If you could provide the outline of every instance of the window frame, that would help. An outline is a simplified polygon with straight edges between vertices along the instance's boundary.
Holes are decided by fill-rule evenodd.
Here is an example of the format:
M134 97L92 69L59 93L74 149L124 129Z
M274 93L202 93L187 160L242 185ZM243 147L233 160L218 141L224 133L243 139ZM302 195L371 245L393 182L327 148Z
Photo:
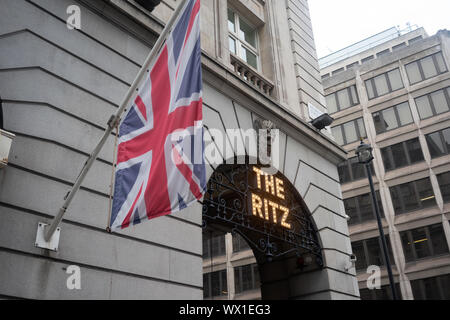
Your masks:
M363 138L367 138L367 131L365 127L364 119L361 117L350 121L348 121L339 125L333 127L332 129L335 128L339 127L340 128L343 141L344 142L342 146L343 146L356 142L360 139ZM348 142L345 134L344 125L352 122L353 122L355 126L357 139L353 141ZM364 127L365 135L363 136L362 137L358 123L359 118L360 120L361 118L362 124Z
M394 212L395 216L397 216L408 213L424 209L434 207L432 206L437 206L436 197L429 177L424 178L416 180L401 184L389 187L390 195L391 193L391 198L394 198L392 194L394 188L397 195L399 195L397 200L402 210L398 213L394 205ZM434 199L434 205L428 205L424 206L421 198L420 197L418 188L417 183L424 180L428 180L430 186L433 193ZM415 200L415 208L407 210L404 200L404 197L402 197L401 187L406 185L412 185L414 192Z
M379 235L378 237L374 237L357 241L352 242L352 253L353 251L353 243L358 244L362 243L363 247L365 261L366 265L362 266L359 267L361 268L356 268L355 264L355 268L357 272L363 270L365 270L368 266L373 265L373 257L370 256L369 253L370 252L368 248L367 242L372 241L376 238L378 243L379 254L382 264L380 267L386 267L386 263L385 258L383 253L381 237ZM393 258L393 253L392 248L390 242L390 237L386 233L385 237L388 251L389 258L391 263L391 265L395 265L395 261Z
M260 48L260 43L258 28L256 27L235 9L229 6L227 9L232 12L233 12L234 16L234 24L236 30L232 31L227 27L228 33L228 39L231 37L235 41L236 49L236 53L233 53L230 49L229 51L230 53L246 63L248 65L258 71L262 70L261 69ZM254 47L244 39L239 36L240 24L240 18L250 27L254 30L255 34L255 41L256 47ZM256 56L256 68L250 64L245 60L241 56L241 49L242 51L241 45L246 48L252 53Z
M360 104L359 96L357 90L356 85L353 85L337 91L325 97L326 98L329 96L334 96L334 98L336 105L336 111L332 112L329 113L332 114L351 108ZM350 104L348 107L344 108L341 107L341 104L338 97L338 93L343 91L346 91L349 98ZM354 101L351 89L354 88L356 96L357 101ZM328 110L328 105L327 108Z
M385 109L377 111L372 113L372 118L374 122L374 125L376 132L377 135L392 131L406 126L414 123L414 121L411 110L411 106L410 106L408 101L404 102ZM397 126L397 127L387 130L386 128L386 124L385 124L383 112L384 112L390 109L393 109ZM401 125L401 122L400 115L398 111L398 107L406 103L408 106L412 121L406 124ZM377 127L375 124L375 114L379 114L380 118L380 123L381 123L383 127L383 131L378 132Z
M450 126L449 128L442 129L438 131L432 132L428 134L425 135L425 138L427 142L427 146L430 151L429 138L428 137L432 135L437 133L439 134L440 142L441 142L443 147L445 150L444 154L439 156L434 156L430 153L431 159L435 159L446 156L450 155L450 148L448 148L444 138L444 136L443 132L446 130L450 130Z
M349 226L354 225L365 223L367 222L376 220L376 216L374 211L373 210L373 205L371 193L365 193L367 194L362 194L355 197L348 198L344 199L344 208L346 204L345 202L347 201L354 200L356 205L355 207L356 209L356 217L351 217L351 218L348 223ZM362 217L362 213L360 201L363 196L367 196L369 197L372 209L372 218L363 220ZM375 191L377 201L379 206L381 218L384 218L384 210L382 204L381 196L379 190Z
M445 194L446 196L445 198L444 195L442 187L444 185L448 187L450 190L450 171L448 171L438 174L437 173L437 178L442 198L444 203L450 203L450 191L447 196L447 194ZM448 175L448 180L449 180L447 184L444 184L440 177L444 177L445 176Z
M450 87L446 87L441 89L440 89L421 96L417 97L414 99L419 116L420 120L425 120L435 116L449 112L450 112L450 95L449 90L450 92ZM433 101L432 96L432 94L439 92L439 91L443 91L444 96L447 103L448 110L444 112L440 113L436 113L436 108ZM417 104L416 100L425 97L427 97L432 113L432 115L428 117L422 118L420 113L418 104Z
M405 262L407 263L420 261L426 259L433 257L448 255L450 253L448 245L446 241L444 242L447 248L447 252L438 254L435 254L433 244L433 240L430 234L430 228L436 226L440 226L442 230L442 234L445 239L445 232L442 223L440 223L425 226L412 229L401 231L399 235L401 240L403 252L407 252L403 239L403 235L406 235L408 243L405 245L410 245L411 251L411 260L405 254ZM430 254L424 257L418 258L417 252L415 244L416 244L418 240L414 240L413 235L412 237L412 232L421 229L425 229L425 233L427 241L427 247Z
M417 64L421 78L421 80L415 82L411 82L408 72L407 73L408 80L411 86L418 83L435 77L445 73L448 72L448 67L443 56L442 51L438 52L434 53L421 58L417 60L411 62L405 65L405 70L408 70L406 66L413 64L413 63L417 63ZM425 75L422 64L422 61L428 57L432 57L433 64L437 73L436 75L426 78L425 79ZM444 62L445 70L446 71L440 72L439 67L436 56L439 54L441 54L443 62Z
M380 149L381 154L385 171L386 172L387 172L402 168L421 162L425 161L422 147L420 148L422 152L422 160L413 162L411 160L410 153L409 155L408 143L410 143L416 140L418 141L420 146L420 141L418 137L416 138L410 139L396 144L390 145L386 147ZM400 166L396 167L393 153L392 148L393 147L398 145L402 145L402 149L404 153L404 155L407 161L407 164ZM386 164L388 160L390 164L392 168L393 169L387 169ZM385 149L388 154L388 159L385 159L383 149L384 151Z
M404 89L405 87L401 73L399 68L396 68L389 71L373 77L364 81L366 88L367 95L370 101L371 100L376 99L376 98L384 96L390 93ZM387 84L388 90L389 91L381 95L379 94L375 84L375 80L374 79L380 76L384 75ZM388 75L391 72L396 70L398 70L402 84L402 87L399 88L395 90L392 90L392 85L390 79ZM370 97L367 83L370 82L373 90L374 96Z
M235 280L234 282L235 292L237 295L256 290L260 289L260 279L259 272L257 264L253 263L254 264L250 264L234 267L233 269ZM246 267L250 267L251 271L251 278L252 288L248 290L244 290L243 283L243 268L245 268ZM258 273L258 276L255 275ZM238 274L237 278L236 274ZM258 280L259 278L259 282L258 284Z

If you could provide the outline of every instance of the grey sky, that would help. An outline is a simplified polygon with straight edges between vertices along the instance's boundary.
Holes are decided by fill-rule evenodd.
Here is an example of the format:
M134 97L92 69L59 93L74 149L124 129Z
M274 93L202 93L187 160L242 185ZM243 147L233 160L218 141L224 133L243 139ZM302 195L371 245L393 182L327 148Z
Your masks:
M433 35L440 29L450 30L450 0L336 0L309 0L310 10L318 56L322 57L333 52L394 26L399 26L404 30L407 22L420 27L424 27L428 35Z

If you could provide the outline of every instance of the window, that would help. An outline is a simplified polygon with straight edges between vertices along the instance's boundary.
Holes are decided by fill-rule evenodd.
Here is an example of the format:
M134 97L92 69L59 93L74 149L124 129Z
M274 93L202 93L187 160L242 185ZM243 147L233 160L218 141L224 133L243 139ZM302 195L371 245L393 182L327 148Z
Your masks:
M344 89L336 92L327 96L326 97L327 106L329 113L334 113L348 108L359 104L359 101L355 85Z
M373 54L372 56L368 56L368 57L362 59L361 62L364 63L366 62L374 59L374 58Z
M450 275L449 274L436 277L421 279L411 281L411 285L415 301L416 300L450 300Z
M375 98L400 89L404 87L401 77L399 69L395 69L393 70L375 77L365 81L367 91L369 99L373 99Z
M429 134L426 137L428 147L432 158L436 158L450 154L450 128Z
M390 49L386 49L382 51L377 53L377 57L380 57L384 55L390 54Z
M357 157L353 157L343 162L338 165L338 171L340 179L341 184L354 181L359 180L363 178L367 178L366 170L364 165L360 164ZM373 162L370 163L372 174L374 175L375 173L373 165Z
M434 225L428 226L401 232L400 235L404 251L406 262L410 262L432 256L441 255L449 252L447 243L442 225L443 224L436 224Z
M408 76L410 84L414 84L446 72L447 70L443 57L442 52L437 53L413 62L406 65L406 69Z
M406 43L404 42L402 43L401 43L393 47L392 46L392 51L396 51L401 49L405 47L406 47Z
M220 235L222 236L211 237L213 238L208 237L204 237L203 240L203 258L208 258L220 256L225 255L225 235Z
M408 101L403 103L398 105L372 114L374 121L375 127L377 134L379 134L413 123L413 120Z
M251 249L250 248L247 242L238 234L234 235L233 235L232 241L233 245L233 252L237 253L238 252L243 251Z
M253 264L251 265L247 265L234 268L235 284L235 290L236 294L242 293L246 291L256 290L260 288L260 279L257 264Z
M350 218L348 224L353 225L376 219L374 211L372 207L372 197L370 193L367 194L361 195L353 198L345 199L344 202L346 213ZM379 191L376 191L376 196L381 216L385 215L384 214L382 205Z
M437 175L438 182L444 202L446 203L450 202L450 172L445 172L447 173L444 173Z
M404 213L429 207L436 205L436 202L431 183L429 178L419 180L391 187L390 191L396 215L402 214Z
M368 266L373 265L382 266L386 265L384 261L384 256L382 252L382 244L380 239L381 238L378 237L374 238L368 239L355 242L352 242L352 248L353 254L357 257L356 266L356 270L365 270ZM391 265L395 265L388 235L385 235L386 242L387 244L389 257Z
M404 142L383 148L381 150L382 157L385 169L387 171L393 170L399 168L413 164L424 160L422 151L418 137Z
M357 119L332 128L332 133L336 141L340 145L345 145L357 141L361 138L365 138L367 137L362 117Z
M253 27L241 17L237 13L230 9L228 9L228 20L229 42L229 49L231 53L239 57L252 67L258 69L259 60L258 47L258 36L256 28Z
M421 119L426 119L433 116L450 111L450 87L439 90L427 95L416 98L415 101Z
M225 296L228 294L226 270L220 270L220 271L209 273L203 273L203 294L204 298L209 298L214 297Z

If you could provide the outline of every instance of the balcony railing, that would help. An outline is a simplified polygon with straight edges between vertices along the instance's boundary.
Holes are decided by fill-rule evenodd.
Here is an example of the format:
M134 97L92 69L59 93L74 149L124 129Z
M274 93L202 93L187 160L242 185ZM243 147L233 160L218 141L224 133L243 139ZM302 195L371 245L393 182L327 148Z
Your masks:
M231 54L231 63L234 67L235 73L242 79L261 92L269 96L273 97L273 93L274 85L272 82L261 75L254 69L248 65L243 61L237 57Z

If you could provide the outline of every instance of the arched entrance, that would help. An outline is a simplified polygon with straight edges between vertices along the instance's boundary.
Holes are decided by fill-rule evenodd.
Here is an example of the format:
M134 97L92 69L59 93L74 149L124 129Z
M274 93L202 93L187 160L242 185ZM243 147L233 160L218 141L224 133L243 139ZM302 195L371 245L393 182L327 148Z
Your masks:
M298 278L299 274L307 273L316 270L320 270L323 266L321 247L317 231L308 208L296 189L286 177L279 172L269 175L263 166L250 164L246 160L246 164L223 164L215 170L209 181L203 204L203 221L204 233L209 235L213 234L230 233L241 236L248 244L252 250L257 261L260 277L262 299L286 299L294 297L291 291L293 285L299 284L291 278Z

